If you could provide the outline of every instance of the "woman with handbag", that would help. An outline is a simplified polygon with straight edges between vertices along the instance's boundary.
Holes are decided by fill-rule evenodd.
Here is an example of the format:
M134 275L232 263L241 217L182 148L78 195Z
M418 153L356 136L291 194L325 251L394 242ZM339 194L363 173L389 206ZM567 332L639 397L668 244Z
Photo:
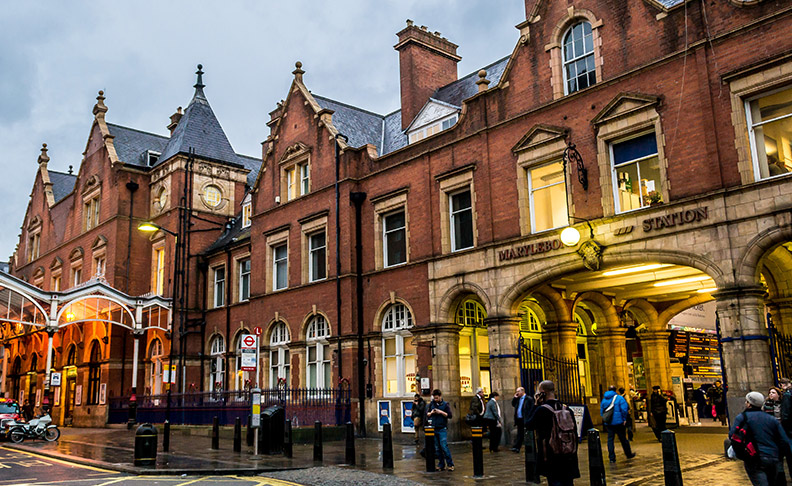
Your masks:
M630 444L626 436L626 424L629 413L629 407L625 399L616 392L616 386L611 386L605 394L601 403L601 414L608 433L608 440L607 440L609 459L612 464L616 462L614 438L618 436L624 452L628 459L636 456L631 450Z

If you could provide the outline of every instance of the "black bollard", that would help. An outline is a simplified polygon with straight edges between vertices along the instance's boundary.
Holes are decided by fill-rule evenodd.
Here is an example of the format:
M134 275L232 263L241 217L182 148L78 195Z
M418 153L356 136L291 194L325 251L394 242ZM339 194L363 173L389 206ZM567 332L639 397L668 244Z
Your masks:
M606 482L605 467L602 454L602 448L599 430L592 428L587 431L588 443L590 486L605 486Z
M348 465L355 465L356 463L355 443L354 428L353 424L350 422L346 422L346 436L345 459L345 463Z
M426 472L436 472L435 459L435 432L433 426L427 424L424 429L425 434L425 446L424 451L426 462Z
M533 431L527 430L524 435L525 455L525 466L526 482L537 483L541 480L537 471L537 459L535 438Z
M683 482L682 477L677 446L674 431L666 430L661 433L663 464L665 482L665 486L682 486Z
M284 433L284 453L285 457L289 458L293 458L293 449L292 430L291 419L285 420Z
M214 416L213 418L212 437L211 448L215 450L219 449L219 421L217 416Z
M323 460L322 428L322 424L321 421L316 421L314 428L314 441L313 460L316 462L322 462Z
M483 433L483 428L474 426L472 429L472 441L473 463L473 477L480 478L484 476L483 453L482 449Z
M249 414L247 417L246 443L246 445L249 447L253 446L254 434L254 432L252 426L252 415Z
M235 421L234 432L233 444L233 448L234 452L241 452L241 420L238 416Z
M393 460L393 448L391 428L391 423L383 424L383 446L382 451L383 469L393 469L394 465Z
M165 420L163 430L163 442L162 449L163 447L163 452L168 452L169 450L170 429L170 425L168 420Z
M146 423L138 427L135 435L134 456L134 466L155 466L157 453L157 430L152 424Z

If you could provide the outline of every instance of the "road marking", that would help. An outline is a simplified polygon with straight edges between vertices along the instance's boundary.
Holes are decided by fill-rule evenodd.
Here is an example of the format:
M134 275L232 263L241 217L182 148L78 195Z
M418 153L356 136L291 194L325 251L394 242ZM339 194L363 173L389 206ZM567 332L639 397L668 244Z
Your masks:
M209 478L207 477L200 477L200 478L192 480L186 482L180 483L177 485L175 486L184 486L202 481L205 479Z
M107 470L100 468L66 461L31 452L18 450L13 450L13 452L23 454L41 459L47 461L51 461L63 465L91 470L111 474L118 474L118 471L113 471ZM3 448L1 449L8 450L10 449Z
M281 480L270 478L264 477L262 478L258 478L258 486L303 486L298 483Z
M99 486L105 486L129 479L126 477L121 477L96 485Z

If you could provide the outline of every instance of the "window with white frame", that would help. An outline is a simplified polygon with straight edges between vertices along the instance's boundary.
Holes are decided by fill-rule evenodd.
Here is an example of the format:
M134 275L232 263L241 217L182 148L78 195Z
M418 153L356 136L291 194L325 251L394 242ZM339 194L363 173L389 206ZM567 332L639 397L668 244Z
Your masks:
M403 303L396 303L388 307L383 317L382 324L383 337L382 341L383 357L383 367L384 395L389 396L405 396L414 394L417 390L416 378L416 352L409 329L413 326L412 316L408 308Z
M224 360L225 348L225 342L223 336L217 335L211 340L210 353L210 382L209 387L211 392L216 392L224 390L225 359Z
M75 287L81 284L82 280L82 267L80 266L76 266L72 267L72 286Z
M287 288L288 284L288 245L285 243L272 247L273 263L272 275L273 277L273 290L275 291Z
M284 169L286 196L286 200L289 201L309 193L310 191L310 167L307 160L292 165Z
M242 212L241 216L242 220L242 227L245 228L251 226L252 207L252 203L246 202L242 207Z
M755 174L757 179L764 179L790 173L792 169L792 87L787 87L776 91L746 100L745 104L750 143Z
M616 212L624 212L662 203L661 180L657 143L657 139L654 130L628 139L610 143L610 157L613 169L613 181L616 205Z
M457 251L473 247L474 243L473 213L472 206L472 197L470 189L466 189L453 193L449 195L451 251Z
M238 261L239 289L238 287L238 293L240 302L249 300L250 292L251 261L249 258Z
M104 277L106 270L106 260L104 255L94 257L94 277Z
M290 382L290 361L289 350L287 346L290 340L290 334L287 326L283 321L279 321L273 325L273 327L270 338L270 388L276 388L281 379L287 388Z
M576 24L569 29L564 37L562 49L563 59L564 86L565 94L570 94L596 84L595 58L592 28L590 23L585 21Z
M406 221L404 208L382 216L383 236L383 262L385 267L401 264L407 262L406 233Z
M165 275L165 250L164 245L153 249L154 271L152 281L152 290L156 295L164 295Z
M461 303L457 310L456 317L456 322L461 328L459 332L459 356L461 393L466 394L473 394L478 387L484 388L485 394L489 394L490 386L489 345L487 330L485 326L486 311L480 303L472 299L467 299Z
M327 340L330 336L330 331L329 326L324 316L318 314L311 319L306 330L307 352L306 382L309 388L329 388L332 386L331 377L331 367L330 362L331 350Z
M30 262L38 258L40 253L40 228L39 231L29 235L28 239L27 252L27 262Z
M409 133L409 143L413 143L448 129L455 125L458 119L458 115L455 114L449 117L430 124Z
M327 278L326 232L323 230L309 235L308 234L309 257L309 280L312 282Z
M563 165L561 160L537 167L528 169L527 179L529 187L529 192L531 216L531 232L538 232L566 226L569 222L567 209L565 181Z
M213 268L213 303L214 307L222 307L225 303L225 266L221 266Z
M163 375L163 361L164 357L162 344L159 339L155 339L150 345L149 354L149 363L148 386L150 394L157 395L162 393Z

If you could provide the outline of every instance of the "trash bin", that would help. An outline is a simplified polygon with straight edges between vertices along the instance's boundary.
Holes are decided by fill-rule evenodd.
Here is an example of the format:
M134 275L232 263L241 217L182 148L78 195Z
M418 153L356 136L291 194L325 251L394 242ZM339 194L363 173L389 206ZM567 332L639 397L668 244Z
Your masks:
M134 461L134 466L155 466L157 453L157 430L151 423L144 423L137 428L135 436Z
M259 439L259 447L262 454L283 454L285 421L285 408L276 405L264 409L261 414L261 419Z

